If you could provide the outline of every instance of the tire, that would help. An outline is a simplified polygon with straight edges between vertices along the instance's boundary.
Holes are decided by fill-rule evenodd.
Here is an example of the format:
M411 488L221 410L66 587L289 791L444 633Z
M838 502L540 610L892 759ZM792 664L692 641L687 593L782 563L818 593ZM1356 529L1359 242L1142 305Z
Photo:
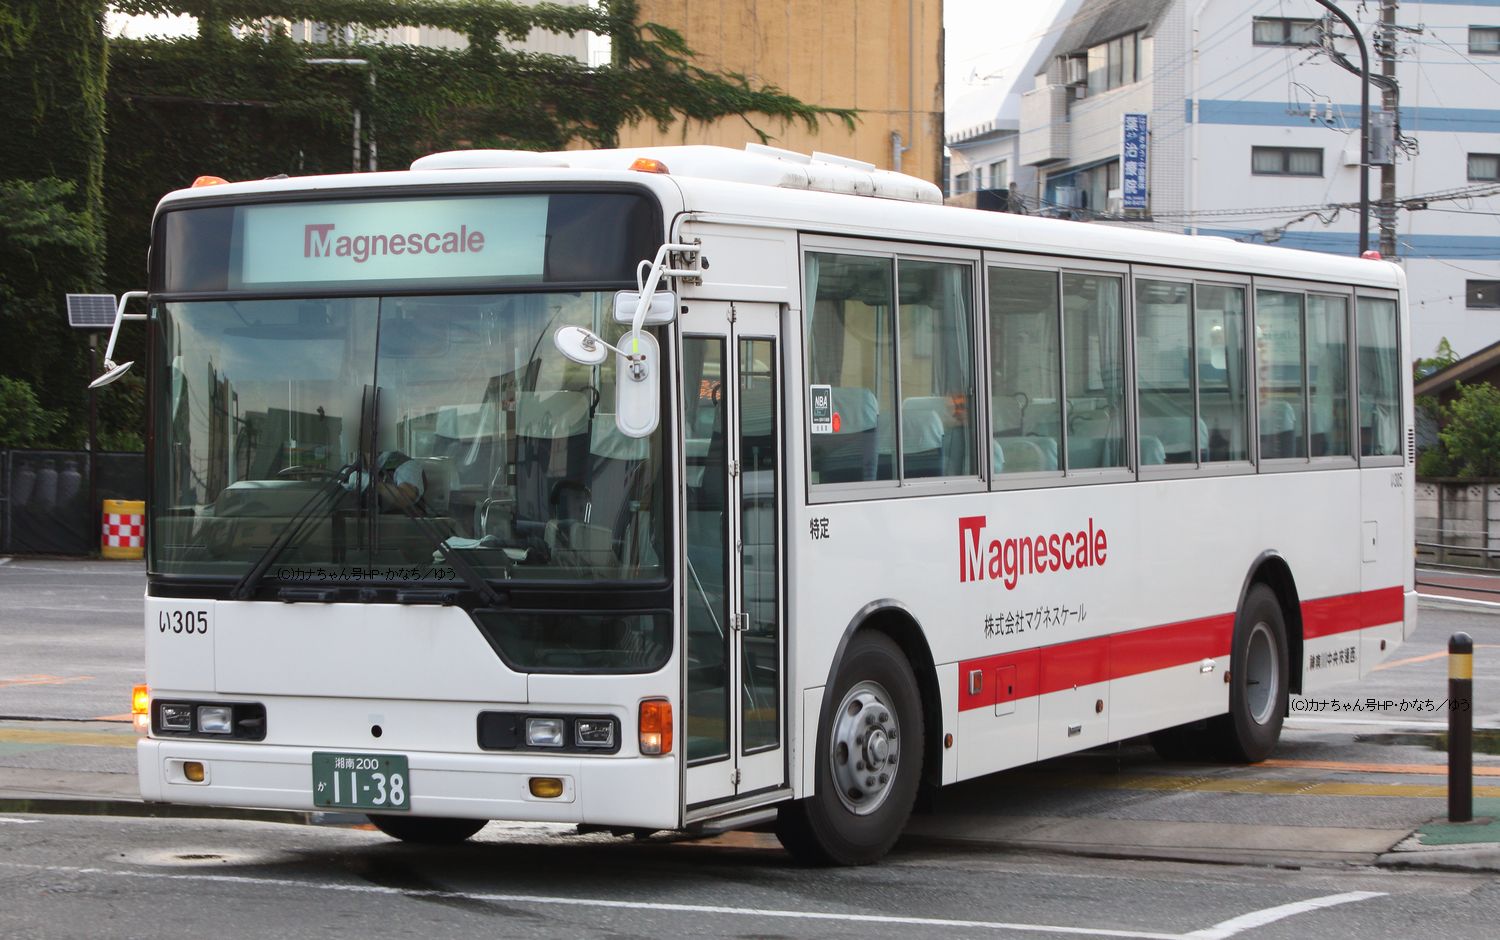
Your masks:
M391 837L409 843L435 845L457 844L466 840L477 833L487 824L487 820L440 817L371 814L367 817L378 830Z
M1231 654L1230 711L1209 723L1224 759L1235 762L1254 763L1266 759L1278 743L1287 707L1289 684L1288 646L1283 612L1276 594L1265 584L1252 585L1236 619Z
M775 831L783 846L801 863L822 865L864 865L880 860L894 845L911 813L921 777L925 741L919 690L911 666L897 644L885 635L868 629L857 634L850 643L827 698L815 746L815 795L781 806Z

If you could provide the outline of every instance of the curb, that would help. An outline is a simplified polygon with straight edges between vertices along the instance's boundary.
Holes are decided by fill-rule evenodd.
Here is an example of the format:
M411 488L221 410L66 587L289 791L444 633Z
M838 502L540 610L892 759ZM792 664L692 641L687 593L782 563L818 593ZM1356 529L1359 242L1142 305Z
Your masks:
M111 816L141 818L188 819L216 819L304 825L359 825L365 822L365 816L350 814L272 810L149 802L138 800L80 797L35 797L11 794L0 794L0 812L48 815Z
M1418 593L1418 609L1454 610L1476 613L1500 614L1500 602L1495 602L1441 595Z

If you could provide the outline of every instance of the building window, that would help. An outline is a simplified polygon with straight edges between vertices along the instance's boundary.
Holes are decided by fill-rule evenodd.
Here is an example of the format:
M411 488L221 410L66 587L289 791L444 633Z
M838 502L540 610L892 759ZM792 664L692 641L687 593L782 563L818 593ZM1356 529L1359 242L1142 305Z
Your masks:
M1500 309L1500 280L1467 280L1466 285L1466 307L1470 309Z
M1500 27L1488 27L1470 26L1469 31L1469 54L1486 54L1493 55L1500 54Z
M1120 188L1120 164L1117 159L1105 163L1049 177L1046 185L1047 199L1057 207L1064 209L1081 209L1101 214L1109 210L1109 193Z
M1500 181L1500 154L1468 154L1467 178L1471 181Z
M1004 189L1008 187L1008 166L1007 161L1001 160L990 165L990 188L995 189Z
M953 191L953 195L960 195L969 192L971 188L970 183L971 176L969 172L958 173L954 178Z
M1320 41L1319 20L1309 19L1258 17L1253 20L1253 44L1275 46L1301 46L1314 44Z
M1256 175L1266 175L1320 177L1323 175L1323 150L1318 148L1252 147L1252 173Z
M1096 94L1140 81L1140 32L1134 32L1089 48L1087 56L1088 64L1088 94Z

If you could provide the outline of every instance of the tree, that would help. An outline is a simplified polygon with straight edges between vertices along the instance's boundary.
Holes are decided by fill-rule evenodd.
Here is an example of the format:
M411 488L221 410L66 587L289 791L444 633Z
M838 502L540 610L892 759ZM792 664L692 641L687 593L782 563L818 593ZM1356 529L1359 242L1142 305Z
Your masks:
M109 282L116 292L142 287L151 214L160 196L206 173L236 180L350 171L352 113L362 113L362 144L371 144L371 125L378 128L379 163L385 169L404 168L413 158L437 151L470 148L557 150L573 145L613 147L623 126L647 120L666 126L677 117L706 121L733 114L745 117L749 134L768 140L756 121L840 122L853 127L855 111L809 105L741 75L713 73L694 64L692 51L677 31L641 22L635 0L604 0L598 7L482 0L117 0L115 8L133 14L188 14L199 18L199 36L172 40L113 40L110 47L108 200ZM613 61L597 66L568 57L525 51L518 46L534 30L571 35L587 30L612 39ZM467 37L466 49L442 49L380 43L375 30L410 26L445 28ZM284 23L302 20L326 24L330 43L292 42ZM139 358L142 330L122 334L119 359ZM309 63L310 59L362 59L366 66Z
M22 381L46 411L62 415L44 434L33 425L31 444L75 446L83 440L86 357L83 337L68 328L64 314L64 294L99 290L102 285L102 184L104 164L104 0L9 0L0 10L0 175L0 330L0 375Z
M1438 435L1451 461L1458 477L1500 479L1500 390L1487 383L1468 385L1457 383L1457 398L1443 409L1444 424Z

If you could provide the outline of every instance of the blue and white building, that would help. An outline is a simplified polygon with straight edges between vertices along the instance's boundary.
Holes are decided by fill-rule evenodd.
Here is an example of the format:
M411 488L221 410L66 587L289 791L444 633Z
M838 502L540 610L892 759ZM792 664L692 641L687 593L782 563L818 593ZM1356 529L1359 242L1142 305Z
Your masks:
M1085 0L1063 5L1025 77L996 101L993 126L954 129L947 141L952 152L950 192L1012 186L1012 206L1117 224L1134 224L1340 254L1356 254L1358 245L1360 78L1339 66L1321 46L1326 9L1311 0ZM1500 341L1500 0L1400 0L1395 10L1399 136L1396 140L1396 258L1409 273L1415 357L1429 356L1444 337L1461 356ZM1340 6L1359 23L1370 49L1372 71L1379 72L1381 0L1343 1ZM1150 129L1144 164L1125 156L1124 115L1145 115ZM1358 48L1341 25L1334 26L1332 48L1358 67ZM1145 209L1128 208L1127 188L1137 173L1146 181ZM1370 171L1371 203L1380 197L1380 170ZM1369 247L1379 246L1379 224L1372 206ZM1371 85L1371 111L1380 111L1381 89Z

